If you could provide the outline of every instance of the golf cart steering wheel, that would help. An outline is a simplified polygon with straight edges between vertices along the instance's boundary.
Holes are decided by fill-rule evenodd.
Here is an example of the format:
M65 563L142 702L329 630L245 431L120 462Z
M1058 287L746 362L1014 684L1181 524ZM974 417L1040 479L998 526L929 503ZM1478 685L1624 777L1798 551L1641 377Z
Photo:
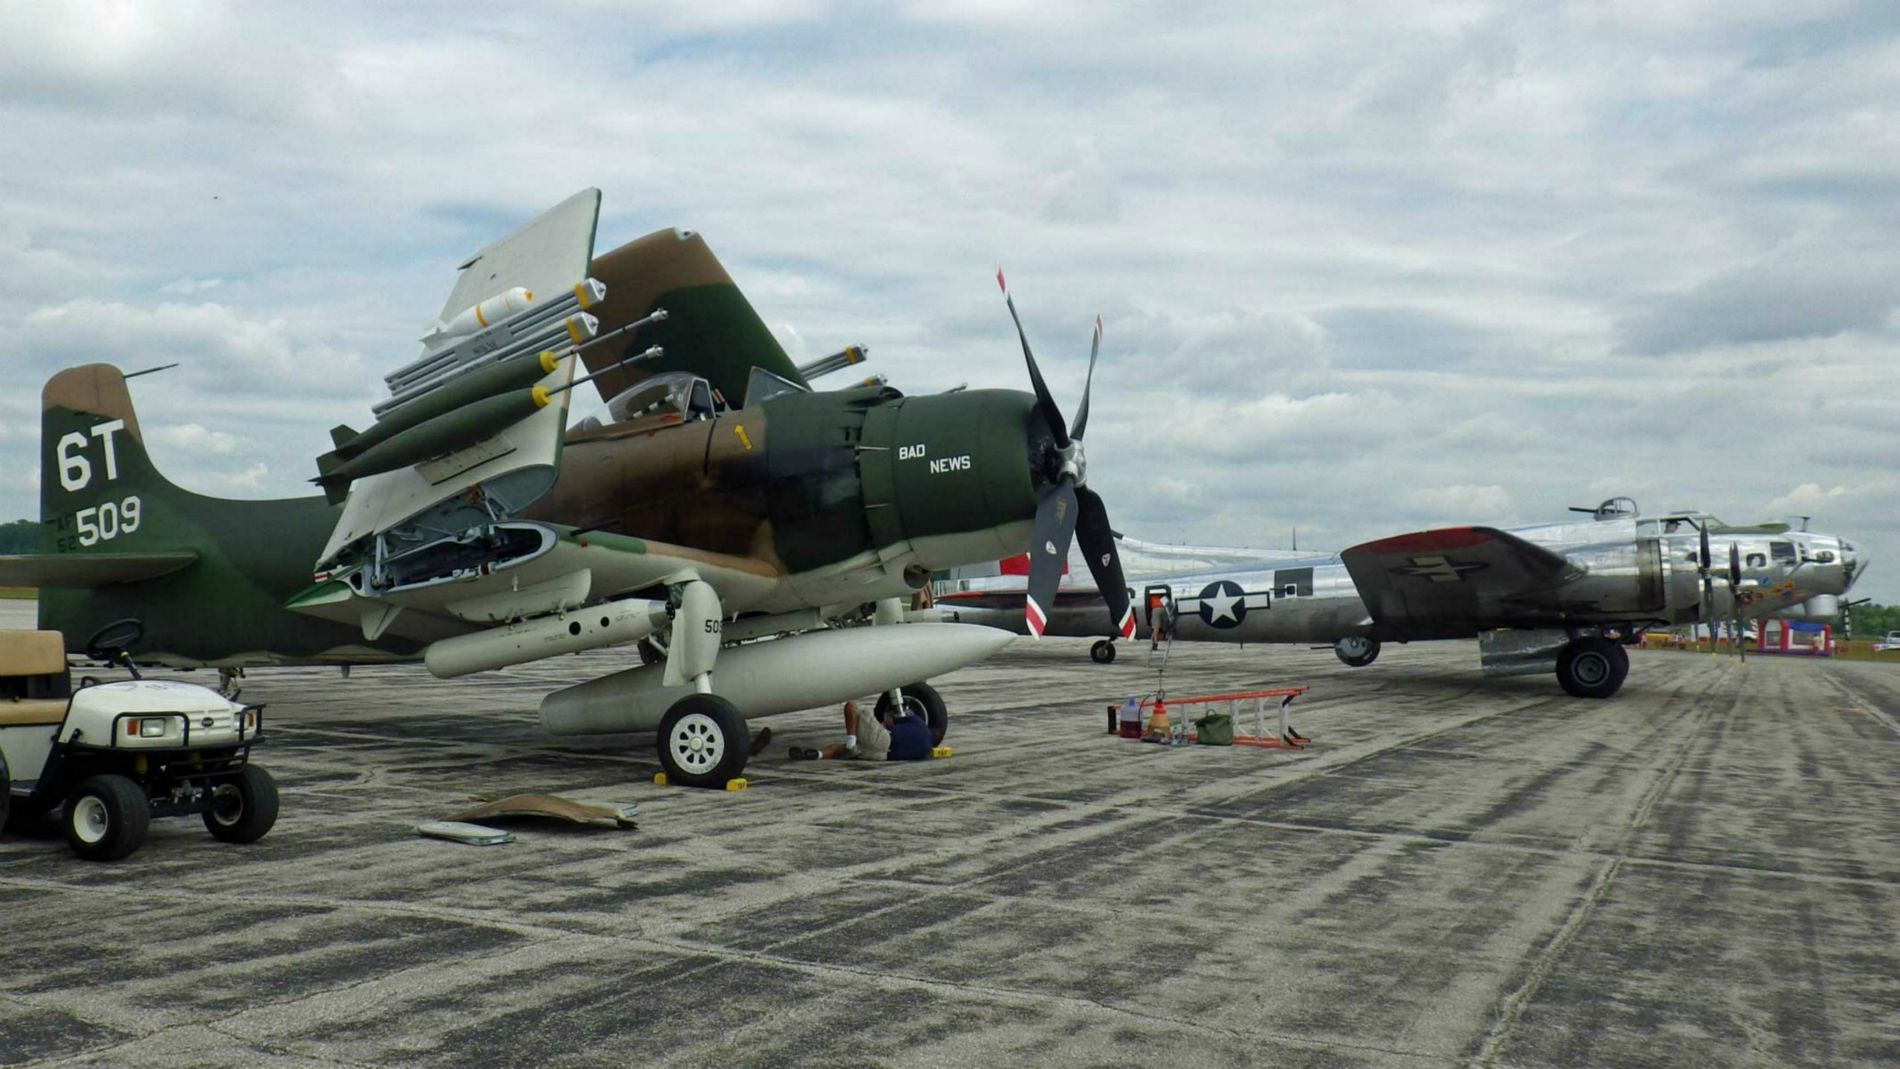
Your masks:
M130 670L135 678L140 677L128 654L131 648L143 637L144 629L142 621L136 618L126 618L108 623L97 630L88 640L84 648L87 657L116 666L122 664Z

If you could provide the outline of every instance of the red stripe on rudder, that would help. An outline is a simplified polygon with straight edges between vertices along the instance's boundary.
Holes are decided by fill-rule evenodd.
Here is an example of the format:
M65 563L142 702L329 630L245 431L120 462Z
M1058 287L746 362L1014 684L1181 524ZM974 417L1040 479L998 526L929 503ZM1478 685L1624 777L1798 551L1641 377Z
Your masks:
M1363 544L1349 549L1346 553L1395 554L1409 554L1463 549L1485 544L1495 540L1494 534L1487 530L1471 527L1457 527L1405 534Z

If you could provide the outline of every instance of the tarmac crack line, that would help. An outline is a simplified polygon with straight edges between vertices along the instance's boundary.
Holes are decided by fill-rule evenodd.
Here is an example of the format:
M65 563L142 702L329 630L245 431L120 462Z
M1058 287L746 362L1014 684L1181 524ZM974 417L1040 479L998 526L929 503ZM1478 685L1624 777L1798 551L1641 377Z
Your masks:
M1583 932L1599 903L1608 892L1626 860L1635 833L1648 822L1658 801L1676 780L1690 752L1702 737L1702 730L1713 715L1706 703L1697 702L1696 714L1680 742L1624 823L1614 857L1605 865L1530 966L1522 983L1502 1001L1496 1023L1489 1031L1472 1062L1477 1066L1493 1067L1505 1041L1570 944ZM1730 701L1728 712L1732 718L1743 702L1739 687Z

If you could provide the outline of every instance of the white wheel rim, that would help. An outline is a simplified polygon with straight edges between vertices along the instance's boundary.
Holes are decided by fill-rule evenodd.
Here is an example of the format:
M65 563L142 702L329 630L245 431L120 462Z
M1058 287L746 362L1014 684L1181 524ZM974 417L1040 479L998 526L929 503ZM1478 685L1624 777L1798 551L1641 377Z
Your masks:
M1609 659L1601 654L1593 652L1579 655L1573 663L1572 673L1578 682L1586 686L1595 686L1606 680L1611 674Z
M920 699L905 694L902 700L902 709L905 715L913 716L927 721L928 717L928 709Z
M674 724L668 739L668 747L676 763L685 771L696 774L708 773L722 761L725 750L725 738L717 722L704 713L689 713Z
M229 826L236 824L243 815L243 805L241 795L235 786L230 784L220 784L213 792L210 812L212 816L220 825Z
M1370 643L1367 639L1355 637L1341 640L1341 648L1349 657L1363 657L1370 649Z
M74 808L72 823L75 834L81 841L90 845L102 841L108 832L110 824L108 812L103 801L95 796L88 795L79 799Z

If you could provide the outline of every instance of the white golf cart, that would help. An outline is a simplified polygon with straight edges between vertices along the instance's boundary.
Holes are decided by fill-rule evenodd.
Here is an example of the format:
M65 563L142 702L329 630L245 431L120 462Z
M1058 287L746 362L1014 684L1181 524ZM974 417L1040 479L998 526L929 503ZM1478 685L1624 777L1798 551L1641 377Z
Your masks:
M72 688L62 635L58 632L0 630L0 825L10 810L23 818L42 814L62 805L65 836L74 852L87 860L106 861L127 857L145 841L151 818L200 814L211 835L225 842L249 843L267 834L278 814L278 794L272 777L247 759L261 727L261 708L229 701L207 688L175 681L143 680L125 653L142 631L135 621L123 621L102 631L88 646L88 655L130 668L134 679Z

